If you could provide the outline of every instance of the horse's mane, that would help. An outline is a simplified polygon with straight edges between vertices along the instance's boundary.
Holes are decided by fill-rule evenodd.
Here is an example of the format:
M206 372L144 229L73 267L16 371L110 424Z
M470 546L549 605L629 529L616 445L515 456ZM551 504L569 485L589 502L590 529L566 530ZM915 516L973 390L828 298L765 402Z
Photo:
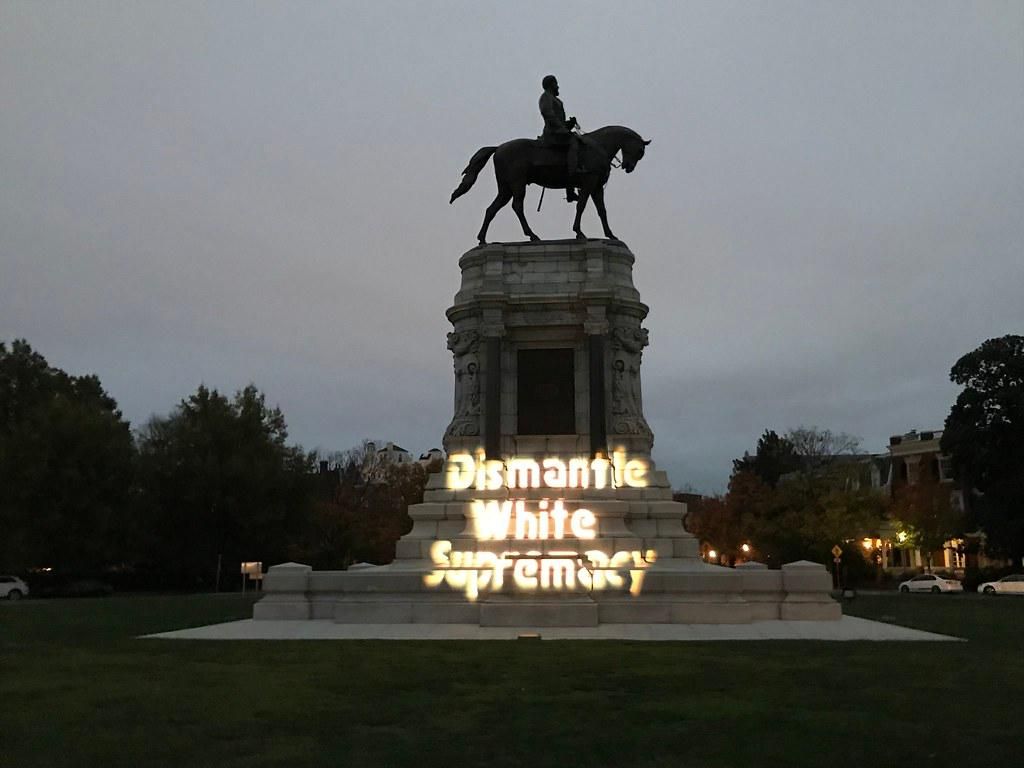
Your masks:
M622 131L630 134L638 140L643 141L642 137L634 130L626 126L616 125L607 125L595 130L591 133L597 133L603 131Z

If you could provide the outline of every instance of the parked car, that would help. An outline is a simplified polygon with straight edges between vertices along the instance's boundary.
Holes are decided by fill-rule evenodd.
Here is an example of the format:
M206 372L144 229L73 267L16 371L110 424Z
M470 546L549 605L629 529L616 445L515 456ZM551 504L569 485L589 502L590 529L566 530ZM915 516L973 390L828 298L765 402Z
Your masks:
M1024 574L1012 574L995 581L982 583L978 587L977 592L987 594L1013 594L1024 595Z
M17 600L28 595L29 589L25 582L18 577L6 575L0 575L0 599L5 598L12 601Z
M80 577L56 576L52 574L46 574L49 578L34 580L36 596L41 598L60 597L90 597L111 595L113 588L109 583L94 578Z
M946 579L933 574L921 574L901 583L898 588L901 593L918 592L929 592L933 593L948 592L963 592L962 583L955 579Z

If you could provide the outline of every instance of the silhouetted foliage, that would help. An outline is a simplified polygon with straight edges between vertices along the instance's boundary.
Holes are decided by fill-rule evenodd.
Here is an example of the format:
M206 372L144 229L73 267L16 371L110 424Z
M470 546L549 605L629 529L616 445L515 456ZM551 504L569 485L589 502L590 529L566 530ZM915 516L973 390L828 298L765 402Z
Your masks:
M733 460L733 473L750 472L760 478L762 482L773 488L777 485L779 478L784 475L800 469L800 460L792 442L783 437L779 437L775 431L767 429L758 441L755 455L744 454L743 458Z
M9 348L0 341L0 572L47 566L64 571L91 571L128 555L133 528L128 511L134 446L129 426L96 376L73 376L53 367L24 340L15 340Z
M963 387L947 418L941 441L942 450L952 457L954 470L964 490L975 489L982 495L969 499L972 515L987 535L986 547L990 552L1011 555L1019 564L1024 556L1024 336L1008 335L985 341L976 349L960 358L951 369L950 380Z
M287 442L287 429L281 409L267 407L264 396L252 384L230 398L202 386L165 417L153 417L134 439L129 426L95 376L72 376L51 366L22 339L8 346L0 342L0 573L47 567L56 569L44 577L58 587L71 579L98 576L121 587L175 587L208 588L214 584L220 559L223 588L237 586L239 561L259 560L268 565L294 557L320 568L344 567L358 561L387 564L395 557L395 542L412 528L407 507L422 500L427 475L420 463L393 464L368 441L337 456L338 471L313 473L313 457Z
M412 528L412 521L408 514L408 507L422 501L427 478L426 470L417 462L404 464L382 463L376 455L366 450L367 443L343 454L345 462L337 473L337 484L330 495L317 501L307 526L291 548L291 554L294 559L321 569L343 569L356 562L383 564L391 562L395 556L395 542Z
M140 510L149 524L147 548L152 563L177 575L188 585L211 585L215 580L218 555L223 557L225 574L237 574L240 560L258 560L269 563L284 561L289 537L296 535L306 520L311 502L310 471L313 459L298 447L286 445L287 429L280 409L266 407L264 396L251 384L230 399L202 386L167 417L151 419L139 435Z
M885 502L882 496L862 482L864 469L859 455L858 440L849 435L815 427L800 427L788 431L782 437L767 429L758 442L755 455L746 454L733 462L733 471L726 496L703 503L696 515L690 514L686 522L691 531L731 558L745 541L753 547L749 557L774 565L801 559L829 562L831 546L877 530L885 512Z
M771 490L753 472L736 472L730 479L729 490L725 495L686 499L688 506L686 529L696 536L700 542L716 550L720 556L718 561L733 564L740 558L757 558L752 554L742 553L741 546L751 540L751 521L758 516L761 510L760 502Z
M920 548L925 559L926 568L930 573L932 566L932 553L943 548L946 541L964 535L965 519L962 510L953 502L951 486L943 484L929 472L922 472L916 483L898 488L890 510L890 515L897 524L897 528L905 530L909 535L906 543Z
M799 457L801 470L806 474L820 475L843 458L862 453L859 447L859 439L846 433L822 429L815 426L807 427L801 426L787 431L785 438L793 447L795 454Z

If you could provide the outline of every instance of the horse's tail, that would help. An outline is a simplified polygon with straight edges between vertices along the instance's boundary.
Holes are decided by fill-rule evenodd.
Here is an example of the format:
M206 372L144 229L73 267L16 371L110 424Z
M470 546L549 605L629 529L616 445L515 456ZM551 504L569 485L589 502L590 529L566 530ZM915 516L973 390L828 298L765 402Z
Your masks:
M464 171L462 172L463 178L459 185L453 192L450 199L450 204L456 199L469 191L477 179L479 174L495 151L497 147L491 146L479 149L473 156Z

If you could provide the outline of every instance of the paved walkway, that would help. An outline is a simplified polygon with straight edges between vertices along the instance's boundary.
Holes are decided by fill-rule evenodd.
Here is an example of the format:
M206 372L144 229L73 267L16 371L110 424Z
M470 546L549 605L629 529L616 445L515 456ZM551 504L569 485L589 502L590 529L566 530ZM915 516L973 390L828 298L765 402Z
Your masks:
M844 615L839 621L769 621L746 624L607 624L594 627L572 627L512 628L454 624L340 624L327 620L303 621L255 621L251 619L150 635L146 637L168 639L231 640L332 640L355 639L406 640L510 640L524 634L538 635L545 640L717 641L772 640L861 641L962 641L957 638Z

